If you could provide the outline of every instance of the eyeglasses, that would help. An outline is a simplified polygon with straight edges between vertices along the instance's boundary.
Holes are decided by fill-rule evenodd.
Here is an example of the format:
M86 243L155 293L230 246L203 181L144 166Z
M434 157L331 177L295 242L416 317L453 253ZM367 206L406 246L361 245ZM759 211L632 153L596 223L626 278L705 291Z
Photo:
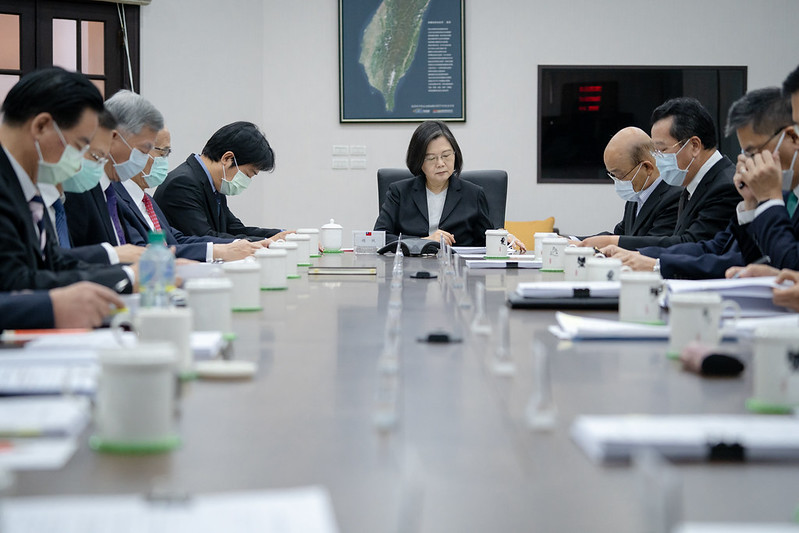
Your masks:
M760 153L775 137L781 133L786 126L783 126L778 129L768 140L756 148L748 150L742 148L740 153L749 158L751 158L758 153Z
M162 157L167 157L171 154L172 150L171 147L167 147L163 148L159 147L154 147L153 150L160 152Z
M427 163L438 162L439 158L443 161L447 161L454 157L454 151L448 151L439 155L435 155L431 154L424 157L424 162Z
M661 155L667 153L668 150L671 150L676 147L680 145L682 145L680 149L678 152L683 149L688 140L681 140L670 146L669 147L662 150L656 148L654 152L655 155Z
M617 178L612 172L608 171L606 171L607 175L612 179L621 181L634 170L638 167L644 162L642 161L637 164L633 167L626 173L620 178Z
M98 154L93 151L89 150L91 151L88 151L88 155L98 163L102 165L104 165L108 162L107 156L103 156Z

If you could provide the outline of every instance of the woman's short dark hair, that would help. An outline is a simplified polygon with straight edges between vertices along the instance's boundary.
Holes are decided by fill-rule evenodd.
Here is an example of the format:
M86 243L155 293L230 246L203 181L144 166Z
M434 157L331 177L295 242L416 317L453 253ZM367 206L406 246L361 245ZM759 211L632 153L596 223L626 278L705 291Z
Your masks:
M265 136L255 124L243 121L239 121L224 126L217 130L207 142L201 153L215 162L220 161L222 157L227 151L231 151L235 156L236 161L239 166L249 164L261 171L270 171L274 169L274 153Z
M699 137L704 149L715 148L717 144L716 129L712 118L708 111L697 99L688 97L681 97L667 100L653 111L650 121L650 125L669 117L673 117L670 134L673 138L679 141L685 141L694 136Z
M408 148L406 158L407 167L414 176L418 176L422 175L422 167L429 143L441 136L445 137L452 147L455 155L454 176L459 176L463 163L462 154L458 144L450 130L445 123L438 121L426 121L419 125L412 135Z
M103 98L96 86L81 73L67 71L59 67L50 67L34 71L24 76L9 91L0 109L3 114L3 122L10 125L18 126L41 113L48 112L62 129L69 129L75 126L86 109L101 113L104 109Z

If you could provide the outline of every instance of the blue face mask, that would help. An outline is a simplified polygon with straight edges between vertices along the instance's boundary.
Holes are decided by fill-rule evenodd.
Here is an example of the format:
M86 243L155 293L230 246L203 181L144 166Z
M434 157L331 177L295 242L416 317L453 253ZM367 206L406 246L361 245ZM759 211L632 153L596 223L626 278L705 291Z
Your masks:
M169 166L167 157L159 156L152 159L154 160L149 174L143 176L145 181L150 188L156 187L164 181L168 173L168 166Z
M633 182L635 179L642 166L643 162L638 164L638 168L633 176L630 180L621 180L617 178L613 177L615 190L620 198L625 201L638 201L641 193L646 185L646 180L640 190L635 192Z
M656 155L656 164L659 171L660 175L667 184L674 186L682 186L688 171L695 158L692 159L688 166L684 169L679 168L677 160L677 155L688 145L687 141L676 153L666 153L658 152Z
M70 178L63 182L63 188L65 192L78 193L83 193L95 187L99 182L104 172L104 161L97 161L89 160L84 158L81 169Z

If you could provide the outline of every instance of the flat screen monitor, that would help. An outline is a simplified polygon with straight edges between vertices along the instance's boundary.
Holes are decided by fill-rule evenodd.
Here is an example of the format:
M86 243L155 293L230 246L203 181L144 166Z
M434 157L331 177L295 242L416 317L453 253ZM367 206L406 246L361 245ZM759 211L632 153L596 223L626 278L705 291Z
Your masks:
M709 66L559 66L539 65L538 72L539 87L538 172L538 183L612 183L605 173L603 154L607 142L619 130L628 126L636 126L649 133L651 112L659 105L669 99L684 96L697 98L708 110L715 121L720 151L734 161L740 150L736 136L724 138L724 127L729 106L746 93L747 66Z

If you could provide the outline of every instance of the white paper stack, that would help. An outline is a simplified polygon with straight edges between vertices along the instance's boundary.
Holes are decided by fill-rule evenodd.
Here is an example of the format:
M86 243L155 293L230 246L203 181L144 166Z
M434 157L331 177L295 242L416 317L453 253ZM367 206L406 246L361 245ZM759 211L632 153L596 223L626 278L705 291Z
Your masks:
M752 278L697 280L667 280L666 306L668 303L668 297L673 294L692 292L718 292L723 298L735 301L741 307L741 317L757 317L788 313L792 312L785 308L774 305L772 301L774 288L785 288L791 285L778 285L775 277L757 277ZM724 316L732 316L729 312Z
M551 282L523 282L518 284L516 291L520 296L527 298L563 298L586 297L600 297L611 298L619 296L620 288L620 281L553 281Z
M583 317L560 312L556 312L557 325L552 325L548 328L551 333L562 340L667 340L669 336L669 327L665 325L649 325L621 322L617 320L611 320Z
M792 460L799 459L799 418L786 416L730 415L615 415L611 416L579 416L571 427L572 438L591 460L596 462L626 460L637 451L652 448L667 458L681 460L708 460L720 445L726 449L739 448L746 460L767 461Z

